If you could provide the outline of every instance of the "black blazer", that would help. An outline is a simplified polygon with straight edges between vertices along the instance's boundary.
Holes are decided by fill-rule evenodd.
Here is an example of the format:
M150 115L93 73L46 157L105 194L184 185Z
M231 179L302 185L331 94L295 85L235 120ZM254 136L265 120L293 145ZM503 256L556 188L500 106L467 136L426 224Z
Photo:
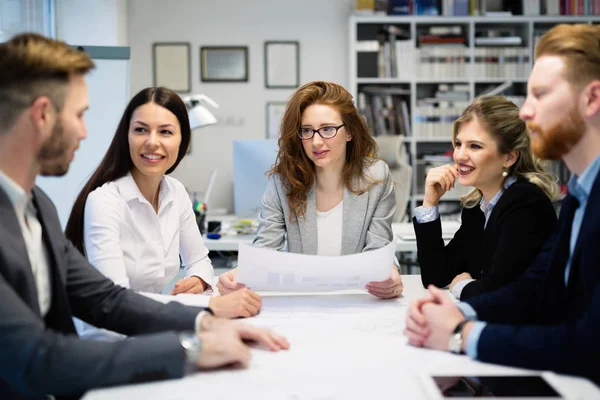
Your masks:
M467 301L477 312L479 320L489 322L481 334L478 344L478 358L482 361L535 369L551 370L556 372L586 376L600 383L600 287L600 174L598 174L589 197L573 255L567 288L564 277L568 257L573 216L579 202L569 194L563 202L556 231L534 263L518 281L496 291L472 298Z
M183 350L175 333L168 330L193 330L196 316L203 308L184 306L176 303L162 304L115 285L90 265L87 261L64 236L54 206L48 197L37 187L33 192L33 199L43 231L43 240L48 251L52 294L51 307L45 318L41 317L35 284L24 241L14 209L5 192L0 188L0 353L0 399L39 398L47 394L58 396L77 396L91 388L157 379L181 377L184 373L185 362ZM78 338L73 325L72 315L97 326L130 335L149 334L143 337L117 342L85 341Z
M503 194L494 208L484 231L485 217L479 206L463 209L461 226L451 241L445 247L442 239L440 219L427 223L418 224L413 217L413 223L416 234L419 260L422 280L424 286L431 284L441 287L449 285L456 275L467 271L476 280L466 285L461 294L461 300L497 289L519 278L527 267L531 265L556 226L556 214L549 198L535 185L523 179L512 184Z

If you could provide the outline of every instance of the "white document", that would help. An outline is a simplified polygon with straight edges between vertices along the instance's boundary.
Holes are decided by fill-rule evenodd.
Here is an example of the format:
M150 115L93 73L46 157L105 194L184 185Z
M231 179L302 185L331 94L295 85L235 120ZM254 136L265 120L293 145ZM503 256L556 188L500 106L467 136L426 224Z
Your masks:
M258 291L271 291L318 292L357 289L363 289L368 282L387 280L391 275L396 245L394 241L387 245L377 250L344 256L325 256L307 255L283 252L240 244L238 258L237 280L253 290Z
M191 306L204 307L208 307L211 296L206 294L189 294L185 293L174 295L168 295L152 293L144 292L137 292L140 294L159 302L166 304L172 301L178 302L185 305Z

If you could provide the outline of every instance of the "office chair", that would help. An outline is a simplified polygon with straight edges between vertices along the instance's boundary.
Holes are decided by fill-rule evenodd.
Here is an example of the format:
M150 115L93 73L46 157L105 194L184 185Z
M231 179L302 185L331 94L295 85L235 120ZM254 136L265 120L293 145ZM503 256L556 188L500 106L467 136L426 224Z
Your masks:
M403 135L393 135L388 136L380 136L374 137L379 149L379 157L388 164L393 181L395 185L396 209L396 213L393 222L403 222L406 216L406 212L410 198L413 172L411 166L408 162L408 158Z

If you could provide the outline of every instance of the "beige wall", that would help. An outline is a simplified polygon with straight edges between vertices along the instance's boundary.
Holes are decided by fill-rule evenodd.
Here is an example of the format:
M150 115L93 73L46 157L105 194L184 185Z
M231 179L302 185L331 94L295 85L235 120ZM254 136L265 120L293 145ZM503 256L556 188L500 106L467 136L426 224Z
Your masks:
M300 83L318 79L335 81L345 86L348 82L348 18L354 6L354 0L176 0L172 1L152 0L128 0L128 36L131 49L131 95L152 84L152 43L162 41L191 42L192 92L207 94L221 106L215 113L220 120L221 124L193 131L192 154L184 159L173 176L182 181L190 191L203 191L206 186L211 168L218 168L218 175L211 199L214 208L223 208L229 211L233 209L232 144L233 139L256 139L265 137L265 102L285 100L294 92L289 89L265 89L264 84L264 59L263 48L265 40L297 40L300 44ZM199 47L205 45L240 45L249 47L249 81L245 83L201 83L199 73Z

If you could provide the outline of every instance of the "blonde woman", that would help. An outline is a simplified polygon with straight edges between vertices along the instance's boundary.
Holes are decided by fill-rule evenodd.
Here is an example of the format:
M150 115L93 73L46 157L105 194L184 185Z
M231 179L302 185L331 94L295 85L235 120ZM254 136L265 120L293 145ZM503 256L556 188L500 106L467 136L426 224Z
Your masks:
M448 286L456 297L463 299L499 288L517 279L534 260L555 227L556 217L552 202L557 196L557 188L550 175L543 170L533 156L530 145L530 139L525 122L519 119L519 108L503 96L484 96L475 100L454 123L452 136L455 164L433 168L427 173L423 206L415 209L413 221L416 234L422 281L424 285ZM454 187L456 179L462 186L471 186L475 189L461 199L463 207L461 227L446 247L441 236L440 220L437 205L444 194Z

